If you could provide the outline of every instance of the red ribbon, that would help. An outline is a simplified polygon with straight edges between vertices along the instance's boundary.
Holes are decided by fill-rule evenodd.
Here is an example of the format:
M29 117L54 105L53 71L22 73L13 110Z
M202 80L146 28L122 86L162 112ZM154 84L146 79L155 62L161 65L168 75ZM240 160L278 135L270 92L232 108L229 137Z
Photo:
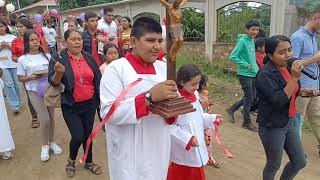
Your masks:
M105 124L107 122L118 107L129 91L140 82L143 80L140 77L139 79L131 83L127 86L124 89L116 99L112 105L110 109L105 117L92 132L87 140L86 144L86 148L85 153L81 160L80 159L80 164L82 164L86 161L89 149L89 147L91 143L97 134L102 128Z
M231 159L233 158L233 156L229 150L221 143L220 135L219 126L220 128L219 123L222 120L220 119L216 119L218 120L214 123L215 129L215 137L217 141L217 142L223 150L225 155L226 156Z

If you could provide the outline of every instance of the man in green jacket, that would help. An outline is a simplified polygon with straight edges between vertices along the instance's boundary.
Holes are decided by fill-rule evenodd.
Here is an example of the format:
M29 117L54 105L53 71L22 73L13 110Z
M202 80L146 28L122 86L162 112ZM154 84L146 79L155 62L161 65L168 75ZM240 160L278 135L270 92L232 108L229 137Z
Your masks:
M242 105L244 109L243 113L244 117L244 121L242 127L252 131L257 132L257 128L252 124L250 116L250 110L251 106L255 99L256 95L256 91L254 85L254 80L257 73L259 69L256 62L256 57L254 40L259 32L260 28L260 23L255 20L251 20L246 23L246 30L247 34L240 34L236 45L230 55L229 58L232 62L238 65L238 77L242 88L244 93L244 97L239 101L234 104L234 105L227 109L227 111L231 118L230 120L233 124L235 122L234 117L234 112L238 110Z

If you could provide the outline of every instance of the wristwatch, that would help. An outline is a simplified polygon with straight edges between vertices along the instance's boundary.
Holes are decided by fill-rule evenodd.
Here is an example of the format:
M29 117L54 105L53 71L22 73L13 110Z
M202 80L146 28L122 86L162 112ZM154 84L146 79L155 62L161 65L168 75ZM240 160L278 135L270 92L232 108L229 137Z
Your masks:
M147 100L148 101L152 104L153 103L152 98L150 91L148 91L145 93L145 97Z

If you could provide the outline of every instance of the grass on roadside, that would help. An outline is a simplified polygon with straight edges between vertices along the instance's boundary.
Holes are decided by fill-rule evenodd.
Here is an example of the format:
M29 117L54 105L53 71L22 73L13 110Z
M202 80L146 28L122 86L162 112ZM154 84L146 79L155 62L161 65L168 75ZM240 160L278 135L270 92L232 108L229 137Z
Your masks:
M178 69L184 64L194 64L198 65L203 72L207 75L219 79L223 81L226 81L232 84L237 85L239 86L239 82L237 77L233 73L229 73L225 70L228 68L226 61L217 61L213 64L208 63L206 59L201 57L197 57L190 55L183 54L183 55L178 56L177 61L177 69ZM208 91L213 93L210 95L219 96L224 96L224 92L225 90L223 86L219 87L220 86L210 86ZM306 118L303 124L303 132L310 133L314 132L313 131L310 123Z
M181 65L186 64L194 64L198 65L203 72L207 75L216 78L228 81L228 82L238 84L239 82L235 74L227 71L227 67L228 67L225 61L215 61L215 63L210 64L205 58L201 57L197 57L189 55L179 55L177 59L177 69L179 69Z

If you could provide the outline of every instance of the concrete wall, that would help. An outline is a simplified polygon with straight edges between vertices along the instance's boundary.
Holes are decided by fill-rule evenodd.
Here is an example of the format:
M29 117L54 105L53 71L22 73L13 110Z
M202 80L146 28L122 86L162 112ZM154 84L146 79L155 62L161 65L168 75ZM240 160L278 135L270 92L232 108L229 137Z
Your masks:
M100 9L106 6L111 6L114 10L114 14L117 15L128 16L131 18L135 17L135 16L144 12L148 12L156 14L160 16L160 18L164 17L165 15L165 8L161 6L159 0L126 0L119 2L109 3L79 8L64 11L60 14L62 15L62 20L65 20L67 14L72 13L76 15L77 17L80 13L85 12L92 11L98 14ZM207 0L189 0L185 7L191 7L199 9L204 11L205 9L205 1Z

